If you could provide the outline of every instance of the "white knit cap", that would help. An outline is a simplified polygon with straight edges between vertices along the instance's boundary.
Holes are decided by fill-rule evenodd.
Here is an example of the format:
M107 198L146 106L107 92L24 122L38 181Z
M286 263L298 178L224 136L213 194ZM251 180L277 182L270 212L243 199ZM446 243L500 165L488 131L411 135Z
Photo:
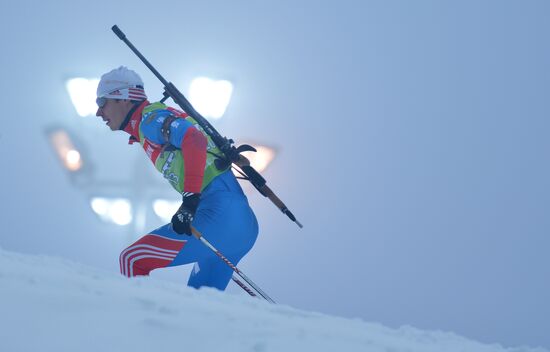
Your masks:
M131 70L124 66L120 66L120 67L102 75L97 90L97 98L123 99L136 100L143 100L147 99L144 89L144 85L139 75L135 71Z

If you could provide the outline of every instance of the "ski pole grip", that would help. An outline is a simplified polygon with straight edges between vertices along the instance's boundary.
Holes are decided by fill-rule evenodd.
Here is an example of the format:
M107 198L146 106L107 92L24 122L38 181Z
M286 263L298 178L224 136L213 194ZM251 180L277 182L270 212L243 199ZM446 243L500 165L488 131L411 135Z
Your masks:
M112 27L112 31L120 38L118 39L124 40L126 38L125 34L121 31L117 25L115 25Z

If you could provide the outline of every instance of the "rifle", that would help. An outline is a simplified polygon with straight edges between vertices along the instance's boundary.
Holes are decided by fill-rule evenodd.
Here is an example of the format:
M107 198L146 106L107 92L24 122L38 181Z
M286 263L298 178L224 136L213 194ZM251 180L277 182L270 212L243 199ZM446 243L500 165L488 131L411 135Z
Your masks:
M128 45L128 46L164 85L164 89L162 103L170 97L184 111L195 120L212 139L215 144L222 152L225 156L217 158L215 164L219 170L225 169L232 164L236 165L240 170L246 180L250 181L253 185L261 194L269 199L286 215L302 229L303 226L290 211L287 207L274 193L266 184L266 180L250 165L250 161L240 153L247 151L257 151L251 146L246 144L235 147L233 140L222 136L217 131L200 113L196 111L184 95L170 82L166 81L163 77L134 46L126 37L126 35L115 25L111 28L117 36Z

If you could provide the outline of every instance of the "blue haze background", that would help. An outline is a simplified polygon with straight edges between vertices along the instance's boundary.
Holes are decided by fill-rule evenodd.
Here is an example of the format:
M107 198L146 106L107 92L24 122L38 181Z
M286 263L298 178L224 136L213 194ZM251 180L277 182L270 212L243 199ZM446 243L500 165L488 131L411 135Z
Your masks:
M389 326L411 325L423 329L451 331L483 342L550 347L550 256L549 121L548 116L550 3L546 1L363 1L192 2L167 0L162 2L99 1L2 2L0 88L4 109L0 139L2 201L0 246L6 250L61 256L109 270L118 270L118 252L142 234L99 222L89 208L89 197L105 182L122 182L139 188L119 191L142 196L173 194L137 146L127 147L124 133L112 133L97 117L78 118L65 89L65 80L76 76L97 77L122 63L140 72L152 100L161 98L162 86L109 28L116 23L164 76L185 92L193 76L204 75L232 80L236 91L223 119L214 123L221 133L238 141L259 141L279 148L278 156L264 174L270 186L306 226L301 231L251 188L245 188L261 225L260 240L239 266L277 301L300 308L383 323ZM93 180L84 189L71 182L48 145L45 128L62 124L74 133L93 166ZM157 277L186 282L186 268L156 273ZM151 230L162 223L150 216L146 227Z

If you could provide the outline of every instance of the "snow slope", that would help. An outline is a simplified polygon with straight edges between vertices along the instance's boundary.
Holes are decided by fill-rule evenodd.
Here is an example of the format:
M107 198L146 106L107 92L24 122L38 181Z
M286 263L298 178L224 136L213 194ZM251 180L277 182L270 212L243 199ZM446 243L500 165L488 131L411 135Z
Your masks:
M236 296L207 289L196 290L151 278L126 279L115 273L105 272L62 259L42 256L31 256L0 250L0 352L30 351L76 351L85 352L108 351L256 351L338 351L409 352L474 351L493 352L546 351L539 348L505 348L499 345L485 345L451 333L422 331L411 327L392 329L376 324L307 312L282 305L273 305L246 296Z

